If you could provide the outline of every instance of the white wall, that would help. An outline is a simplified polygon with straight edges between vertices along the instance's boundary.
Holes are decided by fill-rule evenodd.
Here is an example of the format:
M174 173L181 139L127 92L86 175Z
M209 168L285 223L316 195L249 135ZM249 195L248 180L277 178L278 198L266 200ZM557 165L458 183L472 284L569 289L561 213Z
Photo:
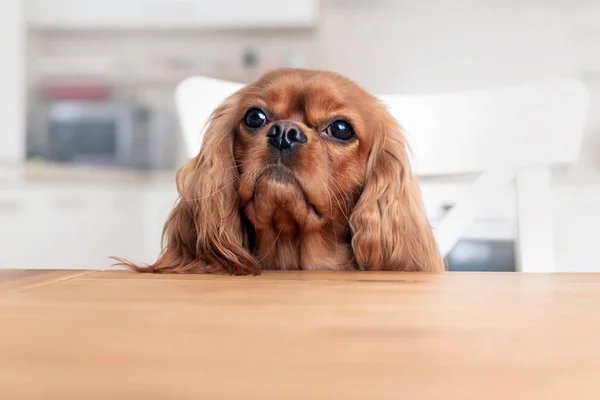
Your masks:
M372 90L379 92L414 91L440 91L483 87L580 73L582 55L572 29L577 23L573 10L583 7L587 2L581 0L544 2L534 0L522 1L491 0L421 1L408 0L388 1L359 1L327 0L324 2L320 38L323 64L353 77Z
M21 16L21 0L1 0L0 5L0 123L0 164L12 164L22 159L24 143L24 68L23 56L24 52L23 35L23 28Z
M419 93L488 88L567 76L583 78L592 90L592 103L580 167L587 170L600 169L600 47L600 2L592 0L484 0L427 1L405 0L323 0L322 23L319 29L319 61L324 67L338 71L356 80L370 90L377 93Z

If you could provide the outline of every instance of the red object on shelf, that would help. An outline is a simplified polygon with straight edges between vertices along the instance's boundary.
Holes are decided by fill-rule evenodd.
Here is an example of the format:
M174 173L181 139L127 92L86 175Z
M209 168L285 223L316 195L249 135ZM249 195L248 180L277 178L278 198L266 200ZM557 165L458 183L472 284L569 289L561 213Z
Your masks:
M62 100L107 100L111 95L111 89L105 86L93 85L49 85L44 88L43 91L44 96L51 99Z

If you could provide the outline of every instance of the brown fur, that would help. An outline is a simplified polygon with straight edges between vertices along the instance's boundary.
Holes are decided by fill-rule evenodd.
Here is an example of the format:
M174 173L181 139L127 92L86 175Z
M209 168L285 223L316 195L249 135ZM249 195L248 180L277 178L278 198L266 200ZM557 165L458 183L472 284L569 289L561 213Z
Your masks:
M141 272L259 274L262 269L313 270L442 271L444 264L423 208L419 186L411 170L405 139L398 124L379 101L349 80L334 73L292 69L272 71L231 96L212 114L199 154L180 169L176 178L180 198L164 226L162 254L154 264L142 268L120 259L120 264ZM265 136L270 124L279 120L292 121L302 128L308 139L287 162L274 163ZM358 138L348 143L336 143L321 133L334 118L342 118L351 123ZM257 131L248 131L241 122L246 110L258 106L268 113L270 123Z

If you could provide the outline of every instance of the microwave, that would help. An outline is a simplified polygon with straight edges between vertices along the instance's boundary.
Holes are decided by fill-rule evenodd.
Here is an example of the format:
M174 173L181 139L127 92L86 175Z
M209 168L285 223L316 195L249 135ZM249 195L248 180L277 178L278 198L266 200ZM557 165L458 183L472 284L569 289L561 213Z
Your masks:
M169 169L174 167L175 144L173 127L167 115L137 102L125 101L64 100L48 102L32 113L32 121L27 143L28 157L60 163L106 165L145 170Z

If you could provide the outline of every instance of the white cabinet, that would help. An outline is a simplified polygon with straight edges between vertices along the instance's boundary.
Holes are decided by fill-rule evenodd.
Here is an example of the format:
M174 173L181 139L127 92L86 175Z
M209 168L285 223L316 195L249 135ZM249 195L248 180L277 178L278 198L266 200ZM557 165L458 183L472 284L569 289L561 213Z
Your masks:
M579 186L567 187L555 192L553 200L555 220L555 248L557 271L562 272L600 272L600 251L598 251L598 230L600 226L600 185Z
M107 268L112 262L108 256L118 256L140 260L143 256L143 243L142 228L144 192L123 188L68 186L51 186L31 184L1 189L0 194L0 268L89 269Z
M0 164L5 163L14 164L20 162L24 155L24 134L25 102L24 95L25 91L24 78L24 25L21 10L21 0L1 0L0 5L0 51L2 58L0 65L0 109L2 110L0 138Z
M142 227L142 236L143 240L142 259L135 259L136 262L151 263L155 261L159 255L161 250L161 240L164 224L173 208L178 197L174 183L172 187L151 189L146 193L142 211L143 216Z
M40 217L43 216L44 209L44 204L33 197L30 197L26 191L19 191L2 189L0 192L0 268L24 268L29 266L28 260L33 253L37 253L36 244L36 232L35 227L40 226Z
M265 27L305 27L315 24L317 12L317 0L217 0L93 0L89 1L79 0L27 0L26 5L28 25L33 28L85 29L108 28L124 29L135 28L242 28Z

